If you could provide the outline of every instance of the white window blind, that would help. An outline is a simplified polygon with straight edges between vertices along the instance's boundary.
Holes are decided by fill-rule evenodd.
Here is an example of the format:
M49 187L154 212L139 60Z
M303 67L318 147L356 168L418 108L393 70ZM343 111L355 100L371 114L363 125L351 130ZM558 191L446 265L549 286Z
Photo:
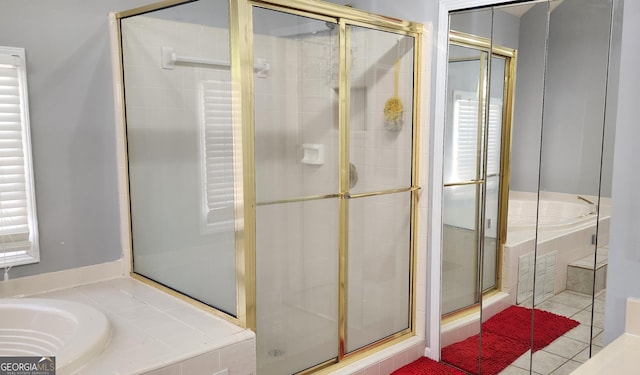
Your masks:
M478 101L476 93L455 91L454 96L453 152L454 162L453 181L466 181L476 178L477 163L482 161L478 159ZM487 166L487 176L499 174L500 166L500 157L502 118L502 100L495 98L491 98L489 109L489 122Z
M0 268L40 261L39 257L31 160L25 60L24 48L0 47Z
M233 114L231 88L230 82L226 81L209 80L201 82L200 93L201 123L201 153L203 161L202 166L203 183L204 221L208 228L233 225L235 216L234 207L234 173L233 150L233 135L232 118Z

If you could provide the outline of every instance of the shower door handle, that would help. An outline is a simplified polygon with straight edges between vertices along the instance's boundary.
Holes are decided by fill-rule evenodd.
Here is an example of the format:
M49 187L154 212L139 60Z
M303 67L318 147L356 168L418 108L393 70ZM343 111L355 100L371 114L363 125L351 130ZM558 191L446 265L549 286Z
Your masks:
M352 163L350 163L349 166L349 187L350 189L354 188L358 181L358 174L356 166Z

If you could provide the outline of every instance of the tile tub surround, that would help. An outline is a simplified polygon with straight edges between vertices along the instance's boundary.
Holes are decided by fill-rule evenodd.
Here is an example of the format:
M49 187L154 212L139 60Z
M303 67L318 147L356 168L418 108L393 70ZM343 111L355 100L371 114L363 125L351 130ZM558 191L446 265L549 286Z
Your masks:
M99 309L108 317L112 328L111 342L103 353L72 374L111 374L188 375L215 374L228 368L229 374L255 374L255 336L253 332L234 325L170 295L129 277L124 277L31 296L41 298L51 298L80 302Z

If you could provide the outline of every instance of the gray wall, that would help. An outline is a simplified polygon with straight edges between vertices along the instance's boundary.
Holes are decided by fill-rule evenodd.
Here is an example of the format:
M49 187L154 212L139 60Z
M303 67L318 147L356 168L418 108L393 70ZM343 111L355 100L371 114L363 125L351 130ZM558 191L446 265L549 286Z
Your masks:
M608 7L596 0L565 0L550 15L547 58L545 67L545 47L547 15L547 5L543 3L535 6L521 17L521 25L514 116L512 149L511 190L535 192L538 188L538 164L540 160L540 190L597 196L601 187L603 196L611 197L611 168L615 121L607 121L611 126L606 127L604 163L602 183L600 187L600 169L606 91L610 20ZM609 96L607 106L615 105L615 96ZM541 124L545 124L542 130L542 146L540 141ZM610 110L606 115L615 118Z
M605 104L611 11L607 1L597 0L566 0L550 14L543 117L540 190L547 191L594 195L598 195L600 180L600 170ZM606 187L606 191L610 194L610 188Z
M520 22L519 45L516 77L517 81L514 102L514 111L512 129L512 143L510 185L510 190L536 192L538 188L539 165L544 79L544 70L547 30L546 26L548 17L547 12L548 7L546 3L536 5L522 16Z
M91 1L73 0L59 0L54 2L45 0L3 0L0 5L0 45L26 48L31 128L37 211L40 239L41 263L14 267L9 274L11 278L26 276L112 261L121 257L114 113L108 22L108 13L132 8L151 2L142 0Z
M640 159L640 148L637 143L640 138L640 128L637 124L638 93L637 89L640 85L640 73L637 68L640 64L640 52L637 47L637 39L640 34L640 2L626 1L624 5L619 73L620 77L618 93L618 97L612 192L612 211L608 266L607 293L605 312L605 343L609 342L624 332L625 310L626 298L631 297L640 298L640 224L640 197L637 192L640 181L637 164Z

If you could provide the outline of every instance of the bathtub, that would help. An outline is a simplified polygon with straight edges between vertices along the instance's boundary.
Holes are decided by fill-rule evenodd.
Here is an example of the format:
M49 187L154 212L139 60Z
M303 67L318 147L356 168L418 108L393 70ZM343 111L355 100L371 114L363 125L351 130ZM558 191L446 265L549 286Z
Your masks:
M69 374L78 369L90 359L102 352L109 342L110 336L110 328L108 320L103 313L91 307L75 302L61 300L37 298L8 298L0 300L0 356L41 356L46 357L55 356L56 364L56 374L61 375Z
M596 218L596 207L583 201L578 199L576 195L568 195L560 199L556 196L555 199L544 198L544 195L538 204L535 196L523 197L521 194L519 198L509 199L508 214L508 231L536 230L536 213L537 215L537 225L538 231L553 231L566 230L584 224L594 222ZM606 210L601 206L601 215L602 217Z
M597 227L598 232L597 241L598 247L608 246L609 237L610 207L609 199L603 198L600 203L600 216L596 215L596 206L580 199L574 194L545 192L540 194L539 212L536 193L511 192L508 213L507 236L502 255L503 273L502 291L509 293L514 303L523 301L531 297L533 288L531 275L536 264L536 301L540 302L566 289L567 268L570 263L594 255L594 242ZM592 202L597 202L596 197L583 196ZM536 215L538 220L536 227Z

